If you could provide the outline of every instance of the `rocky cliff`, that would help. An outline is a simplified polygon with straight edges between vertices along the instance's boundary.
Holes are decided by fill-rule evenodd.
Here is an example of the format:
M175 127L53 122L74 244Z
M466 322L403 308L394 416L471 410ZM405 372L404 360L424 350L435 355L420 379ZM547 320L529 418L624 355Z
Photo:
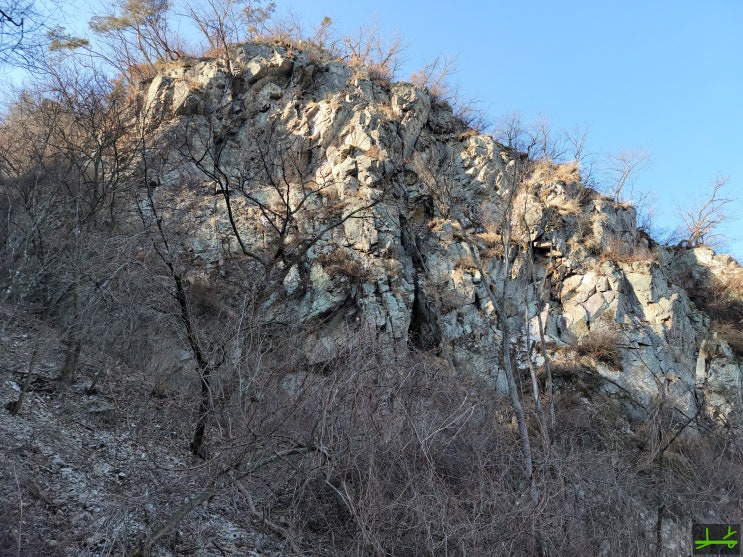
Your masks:
M503 391L508 390L499 368L498 354L503 330L486 288L509 299L505 305L513 349L525 369L528 360L544 363L536 342L526 346L527 324L531 340L538 339L541 319L550 356L560 367L591 374L600 393L623 400L631 416L640 418L659 397L670 401L686 416L700 410L724 422L737 423L742 391L740 362L722 337L710 331L710 317L690 301L682 276L739 280L740 268L731 260L706 248L678 251L658 245L637 229L634 209L583 187L576 166L528 162L522 155L466 127L445 103L436 101L420 86L376 80L366 70L322 59L307 52L268 45L246 45L235 56L236 73L227 72L224 60L196 60L171 66L142 88L142 113L149 127L159 129L156 201L176 207L185 243L206 273L228 273L225 260L242 252L236 238L263 263L277 266L282 284L265 303L266 319L319 323L305 346L307 357L316 362L332 357L332 340L344 326L369 330L390 342L407 342L445 359L461 372L487 376ZM597 340L615 344L615 358L592 359L581 347ZM504 249L510 254L509 276L502 276ZM294 250L294 258L273 257L281 250ZM236 228L232 230L226 204L231 204Z

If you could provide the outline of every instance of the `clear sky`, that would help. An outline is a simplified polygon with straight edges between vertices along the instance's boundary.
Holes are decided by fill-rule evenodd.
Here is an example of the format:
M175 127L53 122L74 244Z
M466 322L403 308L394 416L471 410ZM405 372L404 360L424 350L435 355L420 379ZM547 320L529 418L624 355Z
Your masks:
M293 11L305 22L316 22L328 14L342 32L348 32L376 16L385 31L399 31L410 44L405 54L407 61L401 78L437 55L456 55L459 69L455 77L464 95L478 98L491 118L518 111L527 121L544 115L553 128L587 127L589 148L601 154L645 147L652 161L637 177L636 188L653 194L659 227L673 228L675 207L688 204L711 186L719 175L728 176L728 195L743 198L743 0L710 0L706 2L679 0L625 0L621 2L594 0L427 1L377 0L370 2L319 0L292 0ZM725 228L731 252L743 260L743 217ZM731 216L743 214L743 201L730 206Z
M454 77L463 96L477 98L491 120L518 111L526 121L545 116L553 129L588 128L588 149L603 154L641 148L648 151L652 160L637 177L635 188L654 197L656 226L672 230L677 206L686 206L709 189L719 175L728 176L727 194L741 199L729 207L731 216L743 215L743 0L635 0L613 1L591 0L468 1L376 0L370 2L326 0L277 0L280 13L290 9L309 27L329 15L340 34L349 33L376 17L385 33L399 32L409 45L404 55L407 62L398 76L403 79L438 55L456 56L458 71ZM725 227L729 251L743 261L743 217ZM76 32L83 29L95 2L76 4L76 13L85 21L67 24Z

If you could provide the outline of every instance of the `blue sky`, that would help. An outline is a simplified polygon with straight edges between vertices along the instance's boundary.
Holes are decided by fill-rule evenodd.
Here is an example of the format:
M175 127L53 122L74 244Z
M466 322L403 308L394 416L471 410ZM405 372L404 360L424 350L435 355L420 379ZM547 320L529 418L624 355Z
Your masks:
M637 176L635 190L650 193L655 205L655 226L673 230L677 206L687 206L709 189L719 175L728 176L727 195L741 199L728 207L732 217L743 213L743 139L743 0L710 0L706 2L655 0L595 1L580 0L480 1L474 2L377 0L370 2L319 0L278 0L280 14L290 8L308 28L328 14L340 34L349 33L376 17L385 33L399 32L409 44L399 77L406 80L411 72L437 56L456 56L458 70L454 77L463 97L477 98L490 120L518 111L526 121L545 117L553 129L588 128L588 149L601 155L629 149L646 149L652 159ZM743 261L743 217L724 227L729 251ZM79 3L75 5L81 20L67 25L76 32L85 30L91 4Z
M455 77L464 96L477 97L491 118L519 111L525 120L546 116L554 129L589 128L588 148L599 153L615 153L627 149L646 148L652 160L638 176L635 187L655 198L656 222L662 228L674 228L676 205L686 206L710 187L719 175L728 176L727 195L743 198L743 4L738 0L712 0L705 2L651 0L614 2L610 1L554 0L463 2L381 0L341 3L329 0L293 0L293 11L309 24L329 14L341 32L349 32L376 16L385 32L399 31L410 44L401 78L437 55L456 55L459 70ZM743 259L743 218L725 227L730 252ZM739 201L729 207L732 216L743 214L743 203Z

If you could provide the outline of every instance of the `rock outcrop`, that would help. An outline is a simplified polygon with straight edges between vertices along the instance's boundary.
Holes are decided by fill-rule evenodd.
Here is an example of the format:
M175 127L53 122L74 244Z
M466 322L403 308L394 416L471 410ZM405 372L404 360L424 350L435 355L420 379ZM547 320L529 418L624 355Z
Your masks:
M228 259L243 251L252 252L281 284L264 302L265 319L318 323L318 333L307 338L307 357L317 361L332 357L332 337L342 326L366 329L390 341L407 342L445 358L461 372L489 376L503 391L507 388L498 371L498 353L504 328L485 288L489 285L503 303L513 345L521 361L545 362L535 345L525 348L526 325L532 339L537 338L541 318L552 359L596 375L602 393L622 399L631 417L642 417L657 400L668 401L686 417L701 411L728 423L738 423L741 404L741 363L722 337L710 331L710 318L693 303L679 278L687 272L705 278L741 276L739 265L704 248L677 252L651 243L637 229L633 207L614 202L583 186L575 165L534 164L489 137L467 129L446 104L432 99L425 89L406 83L389 84L370 78L368 72L278 46L250 44L239 49L232 74L219 59L176 63L142 88L142 113L149 129L159 129L156 201L173 209L185 245L206 275L219 272L229 282ZM602 334L614 342L619 359L609 362L579 356L581 344ZM505 244L512 258L509 276L503 277ZM231 202L234 226L226 209Z

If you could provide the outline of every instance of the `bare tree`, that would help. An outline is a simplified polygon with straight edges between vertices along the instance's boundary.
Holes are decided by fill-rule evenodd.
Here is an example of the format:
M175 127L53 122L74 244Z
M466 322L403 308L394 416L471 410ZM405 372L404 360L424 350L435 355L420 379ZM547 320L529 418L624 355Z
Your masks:
M511 331L509 326L508 301L514 294L511 273L512 265L518 253L518 248L513 236L515 219L514 212L514 202L517 190L521 185L518 169L514 167L513 174L501 203L500 228L503 251L502 264L499 272L501 283L500 289L501 293L500 300L496 296L490 275L483 267L477 246L469 240L470 248L475 256L475 262L482 277L486 292L496 311L501 331L502 341L500 358L503 371L507 380L511 402L516 418L523 455L523 468L524 478L529 482L532 501L536 506L538 499L538 494L535 482L530 436L528 432L526 417L517 387L515 367L512 360Z
M594 157L587 150L586 145L588 129L576 126L573 130L554 130L546 117L542 116L526 123L520 113L511 113L497 119L493 127L493 136L495 140L522 153L526 154L528 159L532 160L556 163L556 164L575 161L587 167L590 173L590 165L585 164Z
M0 28L2 32L1 36L3 40L2 51L13 51L20 48L24 38L29 14L31 13L33 4L30 2L25 4L8 7L0 10Z
M628 149L615 154L601 155L591 151L588 147L588 128L577 126L569 130L555 130L550 127L549 122L544 116L526 123L518 112L498 118L493 128L493 136L497 141L526 155L529 160L542 161L557 164L576 162L580 166L581 181L583 185L601 191L616 203L630 201L640 208L649 205L648 194L637 195L634 186L637 175L650 161L650 156L646 149Z
M63 67L47 76L41 89L25 95L23 100L11 109L11 114L0 131L10 147L0 160L0 176L9 199L8 224L9 233L5 251L8 281L5 295L18 302L38 305L45 316L53 319L64 331L65 359L61 376L67 380L73 380L84 342L100 336L86 319L96 312L105 298L108 288L124 270L125 265L117 270L117 260L109 251L114 246L118 219L119 180L127 159L122 146L126 127L122 121L120 97L113 93L111 83L100 74L68 71Z
M366 25L360 27L355 34L343 37L341 41L344 51L341 55L352 67L367 67L373 77L389 80L394 78L402 63L401 56L407 46L399 33L394 33L390 39L386 38L382 32L378 21L374 20Z
M152 138L146 133L143 121L139 129L140 137L138 145L141 151L140 170L142 179L146 187L144 195L135 195L135 201L144 230L148 235L154 252L167 270L167 282L170 284L165 287L177 304L176 309L177 318L185 331L187 345L196 365L201 388L197 416L197 421L190 446L191 452L201 458L206 458L204 443L207 421L211 404L211 374L225 362L225 355L223 351L213 349L203 336L189 295L187 277L188 267L181 262L178 244L172 240L162 209L155 199L152 184L156 183L155 173L150 168L149 161Z
M514 161L505 177L499 197L497 208L488 215L491 220L487 227L497 230L501 246L501 253L497 267L487 264L481 254L480 248L469 232L460 212L461 208L454 196L455 186L453 182L454 160L454 148L436 153L429 153L430 160L423 162L418 156L414 160L416 169L433 198L435 214L458 222L459 230L472 255L472 259L481 279L484 291L495 310L501 343L498 358L498 371L504 374L508 388L508 392L517 427L521 453L520 463L531 507L536 513L540 505L541 491L535 472L533 442L529 429L527 412L521 399L521 393L517 383L517 368L514 362L513 352L517 349L513 344L513 337L519 333L511 324L514 316L509 314L510 300L518 296L521 286L525 295L534 278L530 277L520 286L513 274L514 264L519 256L523 257L523 247L531 241L526 227L527 238L520 237L518 224L523 216L516 205L517 196L525 191L529 161ZM538 414L543 445L549 447L548 425L540 400L540 390L534 368L530 368L533 400ZM526 338L528 354L532 351L528 333ZM529 325L528 313L526 312L523 325L528 329ZM538 541L539 551L544 552L542 541ZM550 414L554 412L550 393ZM542 341L544 332L540 330Z
M534 155L540 142L540 134L544 139L546 128L538 123L534 124L529 124L524 122L520 113L513 113L498 118L494 126L493 135L495 139L504 145L524 154L530 157Z
M723 237L720 233L720 227L732 219L727 211L728 206L736 200L731 197L724 197L721 192L727 184L727 177L718 177L710 192L698 201L693 207L686 209L679 209L679 215L682 221L682 229L679 234L684 237L690 246L713 245L721 243Z
M218 54L226 60L229 72L233 72L232 63L231 47L242 42L256 39L266 34L268 23L271 19L275 10L275 2L269 2L263 3L259 0L204 0L197 2L188 2L186 5L188 17L192 19L208 44L208 53L213 54Z
M218 107L205 117L186 116L164 137L157 139L142 131L142 175L146 184L157 183L163 169L149 163L156 151L155 141L177 146L176 160L169 161L197 184L209 183L214 192L222 198L231 233L238 250L229 257L239 257L254 270L251 283L257 290L252 303L257 307L282 290L285 277L293 270L304 274L312 248L350 220L371 218L375 207L384 201L392 186L394 171L380 177L369 199L360 203L341 202L335 191L339 184L323 160L312 156L316 152L310 138L290 133L277 115L269 117L265 124L243 129L220 124L221 110L229 111L229 103L224 107ZM146 230L152 234L154 248L167 269L180 320L201 381L201 387L197 423L191 445L194 454L204 457L205 430L213 405L212 377L225 363L225 339L210 340L195 315L188 285L188 266L182 262L178 244L173 237L174 224L170 220L168 211L160 205L150 187L140 198L140 213Z
M627 200L632 198L634 193L634 185L637 174L649 161L649 155L647 151L643 149L636 149L632 150L625 150L615 154L608 155L607 159L605 172L606 176L606 182L602 189L617 203Z
M544 273L541 281L538 281L536 269L536 254L534 248L534 240L528 232L530 228L527 221L527 214L530 196L524 195L523 209L520 216L523 228L529 235L526 239L526 249L524 255L526 260L527 278L524 285L524 299L525 347L532 385L532 395L540 425L543 444L545 448L550 446L548 426L540 396L541 395L534 362L530 356L533 351L531 335L530 297L536 300L535 315L540 348L544 363L546 374L546 387L550 420L549 427L555 428L555 416L553 380L551 365L551 357L547 348L544 319L543 314L543 308L549 309L549 302L544 299L549 296L551 285L547 284L549 273ZM553 256L550 249L550 261Z
M187 119L181 132L177 132L181 155L212 183L216 193L222 196L232 231L242 253L260 264L264 270L264 278L275 287L293 267L305 259L309 250L333 230L343 226L348 220L369 218L374 207L387 199L396 169L380 177L372 198L354 206L335 198L334 191L339 184L328 167L313 158L312 139L289 133L278 117L271 117L264 126L253 128L246 137L239 141L233 128L217 128L215 118ZM236 202L241 202L243 207L259 214L267 236L262 246L250 245L243 237L238 221L246 217L236 215ZM237 160L233 158L234 149L245 148L242 156Z
M431 61L425 64L423 68L415 71L411 74L410 81L416 85L426 88L434 101L444 101L453 103L455 92L451 83L452 76L457 70L457 63L456 59L451 57L438 56Z

